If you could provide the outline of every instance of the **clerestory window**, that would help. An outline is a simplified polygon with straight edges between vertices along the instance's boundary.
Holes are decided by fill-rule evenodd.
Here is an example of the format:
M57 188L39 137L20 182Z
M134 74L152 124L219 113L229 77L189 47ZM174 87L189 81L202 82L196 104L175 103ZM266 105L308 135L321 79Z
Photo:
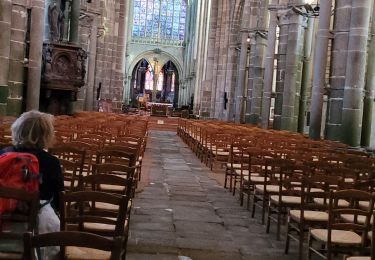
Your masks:
M133 24L132 33L132 37L133 41L138 42L161 43L177 45L182 45L185 35L186 11L186 4L184 0L134 0Z

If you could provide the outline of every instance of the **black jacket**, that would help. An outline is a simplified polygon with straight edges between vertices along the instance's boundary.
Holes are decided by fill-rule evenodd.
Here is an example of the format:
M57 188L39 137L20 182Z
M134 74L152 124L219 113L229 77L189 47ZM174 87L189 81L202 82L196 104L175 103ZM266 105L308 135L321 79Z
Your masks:
M39 162L39 166L40 174L42 174L42 181L39 186L40 200L48 200L52 199L51 205L55 210L59 211L59 193L64 190L64 182L60 164L59 160L56 157L41 149L31 149L19 147L13 147L12 149L8 148L0 150L0 155L6 152L13 151L18 152L22 152L34 154L37 158Z

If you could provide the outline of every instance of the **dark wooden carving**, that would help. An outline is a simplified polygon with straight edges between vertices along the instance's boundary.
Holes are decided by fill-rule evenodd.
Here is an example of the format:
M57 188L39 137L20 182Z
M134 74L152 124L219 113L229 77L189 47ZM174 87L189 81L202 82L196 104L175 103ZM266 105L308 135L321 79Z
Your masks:
M86 52L80 47L61 43L44 43L43 56L42 87L48 89L65 90L78 92L78 88L83 86L86 72L85 67L85 60L87 56Z

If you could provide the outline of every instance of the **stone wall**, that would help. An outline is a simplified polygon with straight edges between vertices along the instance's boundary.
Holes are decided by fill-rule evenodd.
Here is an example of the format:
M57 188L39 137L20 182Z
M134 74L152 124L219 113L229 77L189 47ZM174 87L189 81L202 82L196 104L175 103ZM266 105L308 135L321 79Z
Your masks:
M22 112L24 81L25 51L25 45L27 22L28 16L27 9L29 1L23 0L12 1L2 0L0 4L0 88L0 115L8 115L17 116Z
M111 100L113 111L120 111L123 100L124 76L125 70L124 66L125 50L125 23L126 7L127 1L117 0L102 0L100 1L93 1L89 4L82 0L81 9L81 13L87 15L80 20L80 25L81 45L88 51L87 70L87 78L85 87L81 89L76 109L97 110L98 108L97 96L103 100ZM99 88L101 84L100 93L98 94Z

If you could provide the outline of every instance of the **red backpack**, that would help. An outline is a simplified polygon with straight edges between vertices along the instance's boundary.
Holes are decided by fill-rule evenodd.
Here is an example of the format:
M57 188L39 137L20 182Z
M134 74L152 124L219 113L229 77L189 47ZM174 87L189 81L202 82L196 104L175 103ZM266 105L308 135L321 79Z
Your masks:
M6 152L0 156L0 187L4 187L20 189L30 192L35 192L39 190L39 183L40 179L39 170L39 165L37 157L34 155L29 153L11 152ZM0 215L5 212L11 212L15 210L17 206L17 201L12 199L8 199L0 198Z

